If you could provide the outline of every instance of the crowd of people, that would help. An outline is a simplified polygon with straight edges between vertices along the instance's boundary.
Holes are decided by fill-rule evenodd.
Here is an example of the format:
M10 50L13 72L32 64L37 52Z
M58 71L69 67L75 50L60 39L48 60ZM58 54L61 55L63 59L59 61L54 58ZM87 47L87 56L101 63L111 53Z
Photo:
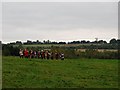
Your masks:
M51 60L55 59L58 60L59 59L64 60L64 53L60 53L56 52L55 53L51 52L48 50L37 50L39 51L32 50L28 51L27 49L22 50L21 48L19 52L20 58L25 58L23 57L28 58L35 58L48 59L53 59Z

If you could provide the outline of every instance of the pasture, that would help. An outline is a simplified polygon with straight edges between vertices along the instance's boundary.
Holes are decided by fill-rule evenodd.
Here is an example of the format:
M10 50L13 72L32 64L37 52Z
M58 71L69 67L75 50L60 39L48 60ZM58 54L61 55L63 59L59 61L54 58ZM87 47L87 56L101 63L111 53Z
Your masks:
M90 46L92 44L29 44L27 45L21 45L24 47L49 47L53 46L64 47L75 47L79 46L84 45ZM14 47L18 47L20 45L13 45ZM94 45L96 45L95 43Z
M66 59L62 61L63 60L48 60L34 59L30 59L24 58L22 59L18 57L8 56L3 56L2 59L2 84L3 88L118 88L118 60L100 59Z

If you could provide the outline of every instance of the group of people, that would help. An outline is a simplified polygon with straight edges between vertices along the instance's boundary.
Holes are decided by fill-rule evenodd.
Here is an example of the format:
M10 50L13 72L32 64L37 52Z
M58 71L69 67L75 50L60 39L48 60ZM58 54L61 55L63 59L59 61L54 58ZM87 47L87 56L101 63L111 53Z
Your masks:
M48 50L43 50L39 51L41 50L36 51L34 50L35 51L31 50L29 51L26 49L22 50L21 48L19 52L20 58L26 57L24 58L35 58L48 59L53 59L51 60L56 59L56 60L59 59L64 60L64 53L60 53L56 52L55 53L51 52Z

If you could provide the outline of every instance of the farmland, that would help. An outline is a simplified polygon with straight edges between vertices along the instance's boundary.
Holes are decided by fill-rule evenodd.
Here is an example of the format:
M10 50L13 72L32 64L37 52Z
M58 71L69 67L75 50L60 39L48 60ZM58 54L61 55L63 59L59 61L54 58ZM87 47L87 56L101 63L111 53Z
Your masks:
M22 46L27 47L48 47L55 46L59 46L64 47L62 46L67 47L75 47L85 45L86 46L95 45L99 45L97 46L103 45L101 44L94 44L90 43L92 44L25 44L27 45L23 44ZM16 47L20 46L18 45L20 44L16 45L18 44L12 46ZM102 44L104 45L108 45L110 44Z
M62 88L70 88L74 87L79 88L118 88L118 60L112 59L113 60L105 59L66 59L62 61L63 60L49 60L33 59L29 59L25 58L21 59L19 57L7 56L3 56L2 59L3 63L2 82L3 88L57 88L55 87Z
M109 44L102 44L104 45L100 44L29 44L27 45L21 45L21 47L24 48L38 48L51 49L51 47L56 47L69 48L73 48L78 50L79 51L85 52L86 50L91 48L94 49L98 49L99 52L109 51L112 52L117 52L118 50L118 48L111 48L113 47L109 48L111 45ZM19 47L20 45L13 45L13 47Z
M29 47L40 47L49 48L53 46L54 46L57 47L55 46L60 47L78 47L83 45L88 46L92 45L90 44L29 44L25 45L21 45L26 48ZM14 47L18 47L20 45L13 45ZM93 45L97 45L99 44L95 44Z

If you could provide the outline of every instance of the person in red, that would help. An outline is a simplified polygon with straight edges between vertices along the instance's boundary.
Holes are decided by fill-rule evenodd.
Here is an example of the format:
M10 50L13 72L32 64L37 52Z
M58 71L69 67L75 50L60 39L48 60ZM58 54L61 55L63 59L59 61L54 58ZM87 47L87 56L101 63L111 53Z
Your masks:
M26 48L24 51L24 57L27 58L28 58L28 50Z

